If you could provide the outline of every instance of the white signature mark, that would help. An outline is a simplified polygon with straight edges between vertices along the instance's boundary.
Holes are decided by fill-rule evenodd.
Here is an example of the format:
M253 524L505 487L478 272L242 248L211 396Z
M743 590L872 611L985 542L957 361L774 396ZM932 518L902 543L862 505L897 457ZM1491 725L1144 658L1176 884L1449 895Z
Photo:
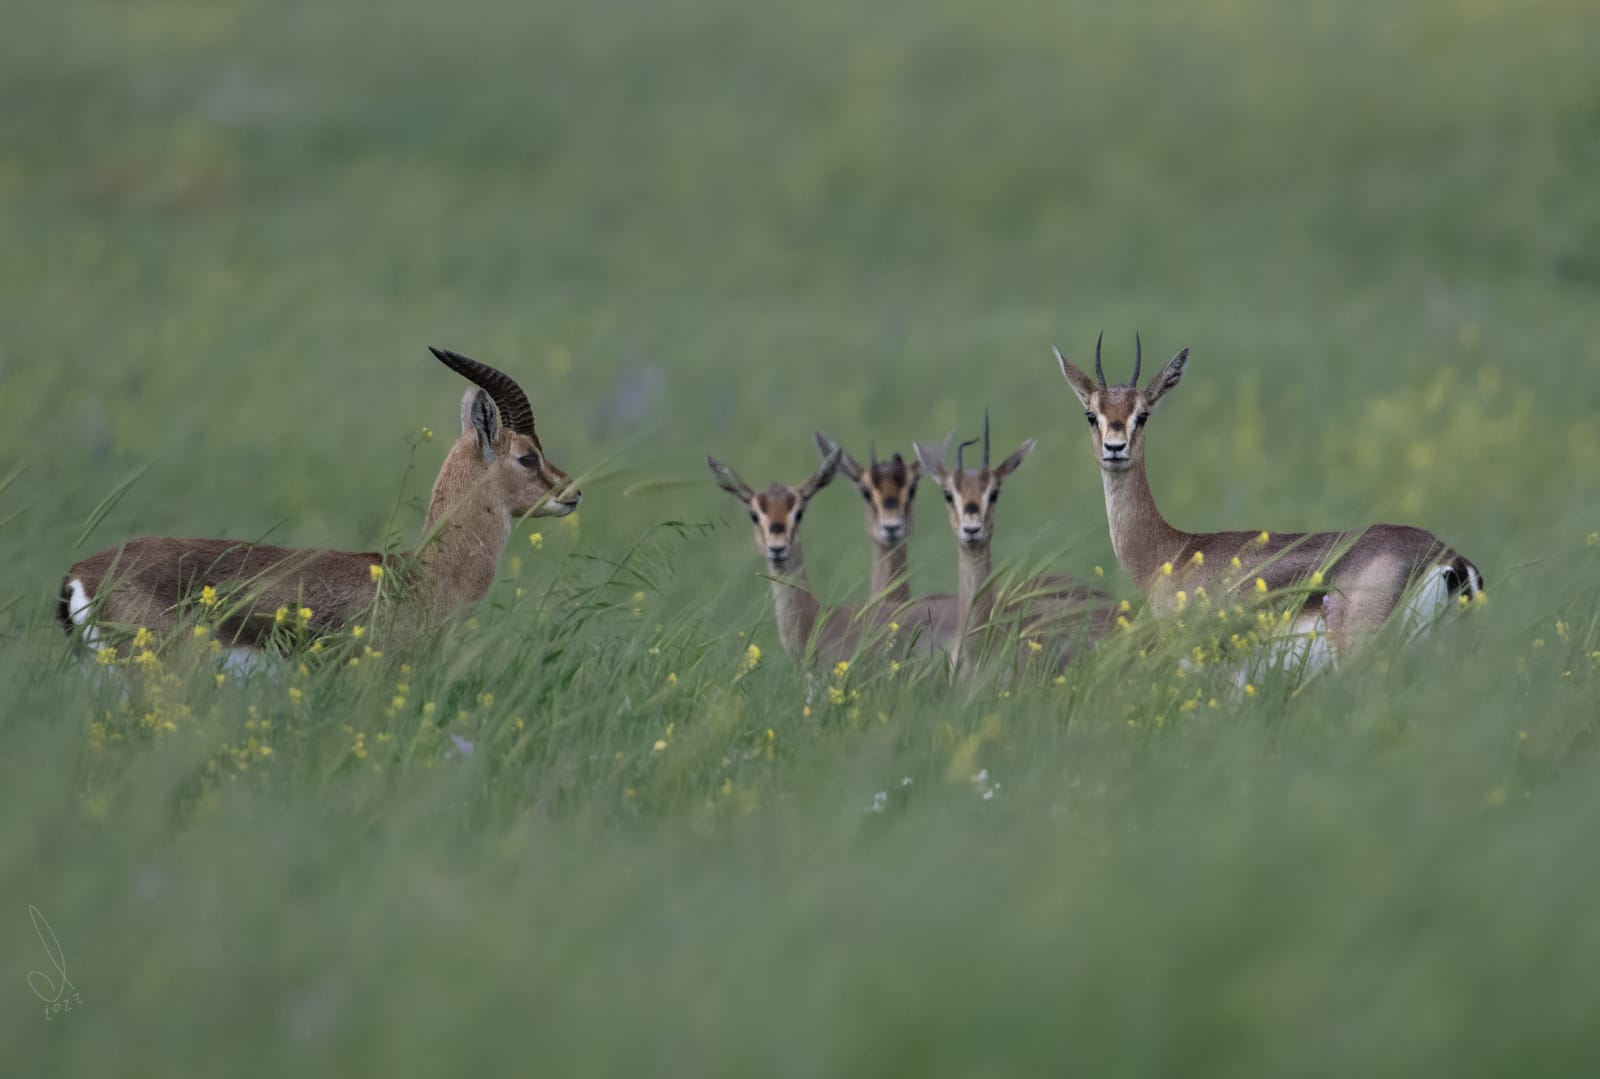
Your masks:
M64 952L52 928L41 912L30 903L28 909L33 925L49 960L59 978L59 983L45 972L36 970L28 972L27 982L38 998L45 1003L44 1017L47 1022L63 1012L69 1012L84 1003L82 996L68 977Z

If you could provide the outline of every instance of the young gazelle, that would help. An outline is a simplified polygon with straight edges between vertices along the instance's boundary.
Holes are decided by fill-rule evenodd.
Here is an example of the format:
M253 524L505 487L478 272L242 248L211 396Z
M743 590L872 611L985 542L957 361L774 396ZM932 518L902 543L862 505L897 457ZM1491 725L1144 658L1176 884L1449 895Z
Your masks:
M582 499L568 475L549 461L536 434L532 409L524 392L504 373L448 350L431 349L435 357L479 387L466 392L461 403L461 435L448 452L433 488L420 551L393 556L322 549L296 549L223 539L136 538L73 564L62 585L57 614L68 635L80 634L91 647L100 647L110 635L142 626L158 634L174 629L190 601L204 600L223 616L215 629L218 640L234 649L233 660L246 663L270 640L279 608L308 609L307 630L322 635L364 616L373 605L381 581L399 595L387 617L393 636L404 640L484 596L516 519L526 516L567 516Z
M1078 585L1070 577L1050 575L1037 577L1007 589L1002 596L992 578L993 560L992 549L995 509L1004 480L1022 464L1037 443L1030 438L996 467L990 467L989 421L986 412L983 440L983 462L980 469L965 469L963 451L978 439L959 444L955 471L949 470L945 462L945 445L914 444L924 470L940 484L958 549L959 629L951 657L957 661L964 642L1000 623L1014 623L1023 637L1041 645L1048 642L1057 663L1070 658L1075 645L1103 634L1112 618L1106 593Z
M1182 379L1189 349L1180 350L1145 388L1138 387L1142 348L1137 337L1134 376L1128 385L1108 386L1101 367L1099 339L1095 351L1095 381L1054 350L1062 373L1084 407L1102 477L1111 537L1117 560L1158 611L1171 609L1202 589L1214 595L1246 585L1257 591L1306 588L1308 598L1294 627L1298 633L1327 635L1335 658L1348 653L1381 626L1409 594L1411 613L1424 619L1443 608L1455 596L1477 597L1484 585L1478 568L1424 529L1381 523L1346 532L1278 533L1251 530L1193 534L1170 526L1155 504L1144 468L1144 432L1153 410Z

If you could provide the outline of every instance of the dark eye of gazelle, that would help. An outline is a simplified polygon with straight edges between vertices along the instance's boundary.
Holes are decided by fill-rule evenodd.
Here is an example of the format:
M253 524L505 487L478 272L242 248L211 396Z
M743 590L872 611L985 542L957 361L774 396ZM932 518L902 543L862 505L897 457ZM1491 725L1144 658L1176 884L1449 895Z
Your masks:
M990 491L988 495L988 502L991 504L997 502L1000 492L998 488L995 488Z
M944 491L944 497L947 503L954 504L954 495L950 490L946 489Z
M872 499L871 491L864 487L860 489L864 500L870 503Z
M804 510L803 508L796 511L794 517L794 521L797 526L803 517Z
M528 453L518 458L518 463L523 467L531 470L539 467L539 457L537 453Z
M752 522L759 523L759 519L758 514L754 511L750 511L749 515Z
M1092 426L1097 425L1097 419L1096 414L1092 411L1086 411L1085 415L1088 423Z
M1146 411L1142 411L1136 418L1136 423L1141 427L1146 425L1150 417L1150 412Z

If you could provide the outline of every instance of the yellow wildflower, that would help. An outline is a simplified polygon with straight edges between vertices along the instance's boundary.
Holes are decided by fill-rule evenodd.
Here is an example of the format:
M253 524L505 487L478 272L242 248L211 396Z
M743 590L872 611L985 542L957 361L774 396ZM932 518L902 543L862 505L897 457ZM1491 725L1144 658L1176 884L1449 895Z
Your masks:
M1195 565L1203 565L1204 561L1204 556L1202 551L1197 550L1194 553L1191 560Z
M895 621L891 621L888 625L888 631L891 636L898 634L900 627L899 623Z
M812 714L812 711L809 705L803 706L802 713L803 717L809 718Z
M1244 687L1244 693L1246 697L1252 697L1256 695L1256 690L1253 684L1247 682Z
M275 611L274 618L275 624L281 624L288 618L289 612L288 608L281 606Z
M226 680L226 677L225 673L218 673L215 677L215 683L219 688L223 686Z
M1117 617L1116 624L1120 630L1131 630L1131 623L1126 616L1120 615Z
M145 627L140 626L136 633L131 646L133 650L145 649L153 640L153 634Z
M324 648L323 642L320 639L312 643L309 649L310 654L317 654L322 652Z
M208 632L207 628L203 625L194 625L192 633L193 637L197 639L204 638Z
M759 663L762 657L761 649L753 643L747 647L745 661L744 665L746 670L753 670Z
M359 640L365 635L365 627L361 625L356 625L352 627L352 637Z
M484 692L479 694L477 699L480 707L487 709L492 707L495 699L493 694L489 692Z
M1057 686L1065 686L1067 683L1067 679L1065 675L1058 675L1053 682Z
M659 752L664 751L667 747L667 741L659 739L653 743L652 750L655 752Z
M294 704L298 704L302 702L303 698L303 691L298 687L291 687L287 690L290 701Z
M766 739L769 743L775 741L775 732L773 728L770 727L766 729L765 735Z
M538 532L530 533L529 540L530 546L535 550L542 550L543 538L542 533Z
M1028 644L1030 652L1035 653L1041 652L1044 646L1037 640L1029 639Z
M422 438L424 442L431 442L433 438L433 431L428 427L424 426L421 430Z
M1161 573L1165 576L1171 576L1173 572L1173 564L1169 561L1163 563L1161 567Z
M1310 583L1314 586L1319 586L1323 584L1324 580L1324 574L1320 571L1314 571L1311 576Z
M1097 578L1103 578L1105 574L1104 568L1097 564L1094 568L1094 573Z
M1270 540L1270 533L1264 530L1256 537L1256 542L1261 545L1267 544Z
M1233 556L1230 562L1230 567L1235 570L1242 569L1242 562L1238 556Z
M97 663L101 665L111 665L115 663L117 659L117 650L113 645L100 648L96 656Z
M888 668L890 674L896 674L901 670L901 664L897 661L891 661Z
M847 673L849 669L849 662L842 660L836 663L833 674L837 678L843 678Z
M1187 593L1182 590L1178 590L1175 596L1177 609L1181 611L1185 609L1188 599Z
M1255 582L1255 588L1256 592L1263 594L1267 593L1269 590L1267 584L1263 578L1258 577Z
M845 703L846 695L844 691L838 687L829 687L828 692L829 702L835 705L841 705Z
M384 567L380 564L371 564L369 567L369 574L373 582L380 582L384 575Z
M671 672L666 676L666 681L669 686L675 686L678 682L678 677L675 672Z
M205 585L202 589L200 600L203 607L210 608L216 606L218 599L216 589L210 585Z
M1131 612L1131 606L1128 600L1125 599L1119 602L1118 611L1125 614Z

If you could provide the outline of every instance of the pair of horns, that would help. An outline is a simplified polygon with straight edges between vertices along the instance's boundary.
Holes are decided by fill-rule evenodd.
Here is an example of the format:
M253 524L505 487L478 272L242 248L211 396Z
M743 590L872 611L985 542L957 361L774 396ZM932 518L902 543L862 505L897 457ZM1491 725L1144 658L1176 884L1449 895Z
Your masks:
M430 346L430 350L437 359L488 393L500 413L502 422L510 430L530 437L535 436L533 411L526 395L511 377L493 367L471 359L453 351Z
M1102 389L1108 388L1101 364L1101 343L1103 339L1103 330L1097 338L1095 353L1095 371L1099 384ZM1142 360L1142 344L1136 332L1136 361L1132 378L1128 386L1137 388Z
M983 445L983 469L988 470L990 463L990 432L989 413L986 407L983 436L981 440ZM963 456L964 449L981 441L977 438L960 443L957 448L957 471L964 471Z

